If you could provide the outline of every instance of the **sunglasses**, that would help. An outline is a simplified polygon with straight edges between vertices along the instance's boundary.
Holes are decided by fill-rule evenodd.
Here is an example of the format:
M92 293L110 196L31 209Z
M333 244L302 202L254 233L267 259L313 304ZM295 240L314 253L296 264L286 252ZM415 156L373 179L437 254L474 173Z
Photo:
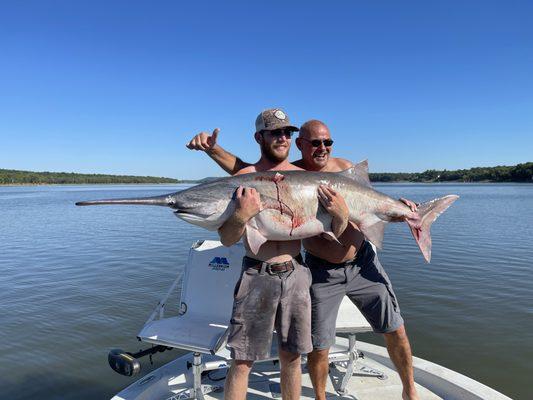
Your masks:
M272 137L277 139L283 137L285 137L290 140L294 132L290 130L286 129L277 129L275 130L268 131L264 130L260 132L263 134L266 132L268 132Z
M327 139L321 140L317 139L311 140L304 138L300 138L310 143L314 147L319 147L323 144L325 147L329 147L333 145L334 141L331 139Z

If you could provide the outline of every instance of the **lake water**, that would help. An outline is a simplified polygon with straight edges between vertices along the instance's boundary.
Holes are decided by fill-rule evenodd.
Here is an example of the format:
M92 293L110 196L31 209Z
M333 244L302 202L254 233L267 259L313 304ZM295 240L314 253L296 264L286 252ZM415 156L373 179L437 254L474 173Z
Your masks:
M152 310L180 271L191 244L198 239L215 239L216 235L179 220L165 207L75 207L74 202L88 199L147 196L176 191L184 186L78 186L0 187L0 399L107 399L134 380L114 373L107 365L107 352L115 346L133 352L144 346L135 337ZM377 189L396 198L401 196L420 201L453 193L462 196L432 227L433 255L431 264L425 264L406 224L389 224L380 258L395 287L415 355L443 365L489 385L515 399L533 398L533 272L533 185L493 184L377 184ZM154 356L155 368L180 353L174 351ZM366 334L359 339L381 344L381 336ZM144 374L152 368L147 361L143 361Z

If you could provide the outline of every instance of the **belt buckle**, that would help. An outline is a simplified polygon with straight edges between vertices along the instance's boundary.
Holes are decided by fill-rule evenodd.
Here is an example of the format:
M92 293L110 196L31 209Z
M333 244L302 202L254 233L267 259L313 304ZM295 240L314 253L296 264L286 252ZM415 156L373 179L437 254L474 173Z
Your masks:
M267 264L265 269L268 274L271 275L279 275L281 272L278 271L278 272L272 270L271 267L276 264Z
M286 261L288 262L279 263L267 264L265 269L268 274L271 275L280 275L286 272L291 272L294 268L294 264L293 266L292 261ZM282 271L274 271L273 272L272 267L276 265L279 265L284 264L286 267L286 269Z

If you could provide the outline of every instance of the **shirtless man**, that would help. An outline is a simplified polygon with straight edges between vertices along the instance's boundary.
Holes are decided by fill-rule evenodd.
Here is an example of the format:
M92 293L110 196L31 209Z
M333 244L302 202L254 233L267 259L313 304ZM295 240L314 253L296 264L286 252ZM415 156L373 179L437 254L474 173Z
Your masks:
M309 353L312 349L311 332L311 306L309 290L312 278L309 269L304 266L300 254L301 244L300 240L286 241L267 241L260 248L257 254L253 254L244 239L246 251L241 276L236 286L228 343L233 361L226 378L225 399L245 400L248 386L248 377L254 361L268 358L270 354L272 332L275 326L278 336L278 347L281 370L281 390L283 399L296 400L300 398L301 388L301 364L300 355ZM261 149L260 161L236 171L235 175L254 172L278 170L301 170L287 161L291 140L291 134L299 129L291 125L286 114L281 109L270 109L262 112L257 118L255 138ZM258 192L252 188L238 187L235 196L236 208L233 215L218 229L223 246L231 246L246 236L246 223L261 211L261 202ZM339 237L348 224L346 206L332 200L323 204L332 216L332 232ZM328 196L337 197L329 188L321 188L319 195L322 199Z
M324 400L328 371L328 350L335 340L335 322L342 297L347 294L359 308L372 326L375 332L383 334L389 354L400 376L403 386L402 399L419 399L414 383L411 351L398 304L388 277L380 264L374 251L354 224L349 222L348 227L339 238L340 244L328 241L318 236L304 240L303 244L306 251L306 263L312 272L313 278L312 293L312 324L313 350L308 357L308 366L317 400ZM330 132L325 124L316 120L311 120L302 125L296 144L303 157L292 164L305 170L337 172L349 168L353 163L343 159L331 157L332 143ZM216 142L219 130L215 129L212 135L203 132L195 136L186 147L191 149L203 150L227 172L233 174L248 164L221 148ZM414 203L405 199L400 199L414 211L417 207ZM341 199L336 198L337 203L342 204Z

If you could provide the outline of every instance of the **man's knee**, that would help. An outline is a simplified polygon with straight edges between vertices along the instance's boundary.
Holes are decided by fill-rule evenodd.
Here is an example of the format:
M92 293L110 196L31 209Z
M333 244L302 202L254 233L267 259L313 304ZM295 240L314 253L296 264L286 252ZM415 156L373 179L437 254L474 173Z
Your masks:
M280 363L287 364L300 363L301 359L300 355L301 354L288 352L280 349L279 352Z
M232 366L236 373L241 374L248 374L251 370L253 365L253 361L245 360L233 360L232 362Z
M405 328L406 327L402 324L399 328L393 331L389 332L383 334L386 340L396 340L394 341L403 340L408 340L407 335Z
M324 360L328 361L329 352L329 348L325 348L327 349L316 349L312 351L312 352L308 354L308 362L313 363L319 363L324 361Z

